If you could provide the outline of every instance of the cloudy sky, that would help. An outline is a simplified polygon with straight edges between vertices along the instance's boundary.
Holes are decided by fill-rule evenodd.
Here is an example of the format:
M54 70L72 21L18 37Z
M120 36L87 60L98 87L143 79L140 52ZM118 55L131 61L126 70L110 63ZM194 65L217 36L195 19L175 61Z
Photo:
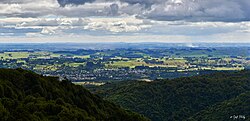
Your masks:
M220 42L250 43L250 0L0 0L0 42L10 43L19 42L105 42Z

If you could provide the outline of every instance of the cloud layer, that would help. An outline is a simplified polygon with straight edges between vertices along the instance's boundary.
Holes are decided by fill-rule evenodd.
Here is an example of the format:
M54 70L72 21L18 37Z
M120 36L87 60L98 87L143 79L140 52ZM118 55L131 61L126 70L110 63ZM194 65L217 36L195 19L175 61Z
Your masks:
M178 40L176 39L191 40L204 40L204 38L210 39L215 41L219 38L225 41L237 41L236 37L241 38L241 41L250 41L246 38L250 36L250 0L0 0L0 39L15 37L26 37L33 38L71 36L67 38L89 36L113 36L110 38L114 39L114 35L122 37L138 39L148 41L154 41L167 39ZM172 40L164 40L168 42Z
M68 4L73 5L79 5L87 3L87 2L90 3L94 2L96 0L57 0L60 5L60 6L64 7L66 5L70 5Z
M178 20L193 21L221 21L225 22L250 21L250 0L42 0L44 1L36 0L10 0L12 1L2 0L0 3L0 16L15 17L37 17L49 15L55 15L71 17L107 16L130 15L135 15L140 18L144 19L148 19L166 21L174 21Z

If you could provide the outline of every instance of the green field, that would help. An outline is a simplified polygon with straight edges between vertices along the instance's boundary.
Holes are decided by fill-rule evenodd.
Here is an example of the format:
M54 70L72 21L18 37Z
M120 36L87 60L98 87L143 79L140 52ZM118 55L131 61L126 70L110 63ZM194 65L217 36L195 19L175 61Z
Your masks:
M149 65L144 62L130 61L117 61L111 64L106 64L107 67L112 67L116 68L125 67L133 68L137 66L144 66L142 65L147 66Z
M28 58L29 56L29 52L3 52L5 53L0 53L0 57L3 59L13 59Z

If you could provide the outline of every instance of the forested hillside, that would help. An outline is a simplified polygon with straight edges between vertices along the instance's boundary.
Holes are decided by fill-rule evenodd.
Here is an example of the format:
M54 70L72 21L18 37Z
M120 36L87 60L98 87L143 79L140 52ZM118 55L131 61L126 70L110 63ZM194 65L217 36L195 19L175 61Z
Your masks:
M246 93L241 94L235 98L231 99L210 107L202 111L191 117L190 120L207 120L220 121L224 121L222 120L228 121L229 118L232 120L245 120L250 121L250 117L249 119L250 113L250 92L246 92ZM228 116L228 115L230 114L230 116L229 117L225 117Z
M107 100L115 102L120 105L124 107L145 115L146 116L155 121L189 120L193 119L196 120L230 120L230 117L236 115L244 115L246 119L244 120L250 120L250 103L249 99L250 83L250 71L243 70L245 71L233 72L221 72L213 74L190 77L187 77L169 80L157 80L152 82L134 81L121 82L115 83L107 84L96 89L93 89L93 92L97 93L101 96L105 97Z
M110 102L102 100L101 98L97 96L92 94L81 86L77 86L68 81L58 81L58 79L54 77L45 77L36 74L32 72L19 69L14 70L10 69L0 69L0 121L13 121L17 120L24 121L46 121L51 120L60 121L93 121L97 120L116 121L137 121L149 120L138 114L128 111L124 110Z

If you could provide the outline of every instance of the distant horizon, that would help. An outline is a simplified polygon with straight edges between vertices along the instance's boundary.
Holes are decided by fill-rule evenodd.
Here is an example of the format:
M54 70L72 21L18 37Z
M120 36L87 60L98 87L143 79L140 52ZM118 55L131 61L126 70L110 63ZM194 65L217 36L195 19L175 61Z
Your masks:
M167 44L250 44L250 42L0 42L0 44L103 44L101 43L108 44L122 43L127 44L141 44L139 43L146 44L158 44L156 43L162 44L160 43Z
M150 42L131 43L125 42L109 42L103 43L105 42L99 43L72 43L67 42L69 43L0 43L0 50L69 50L88 49L98 50L115 49L125 48L127 49L131 48L132 49L148 49L167 48L183 48L181 47L188 48L208 48L227 47L235 47L250 48L250 44L248 43L170 43Z

